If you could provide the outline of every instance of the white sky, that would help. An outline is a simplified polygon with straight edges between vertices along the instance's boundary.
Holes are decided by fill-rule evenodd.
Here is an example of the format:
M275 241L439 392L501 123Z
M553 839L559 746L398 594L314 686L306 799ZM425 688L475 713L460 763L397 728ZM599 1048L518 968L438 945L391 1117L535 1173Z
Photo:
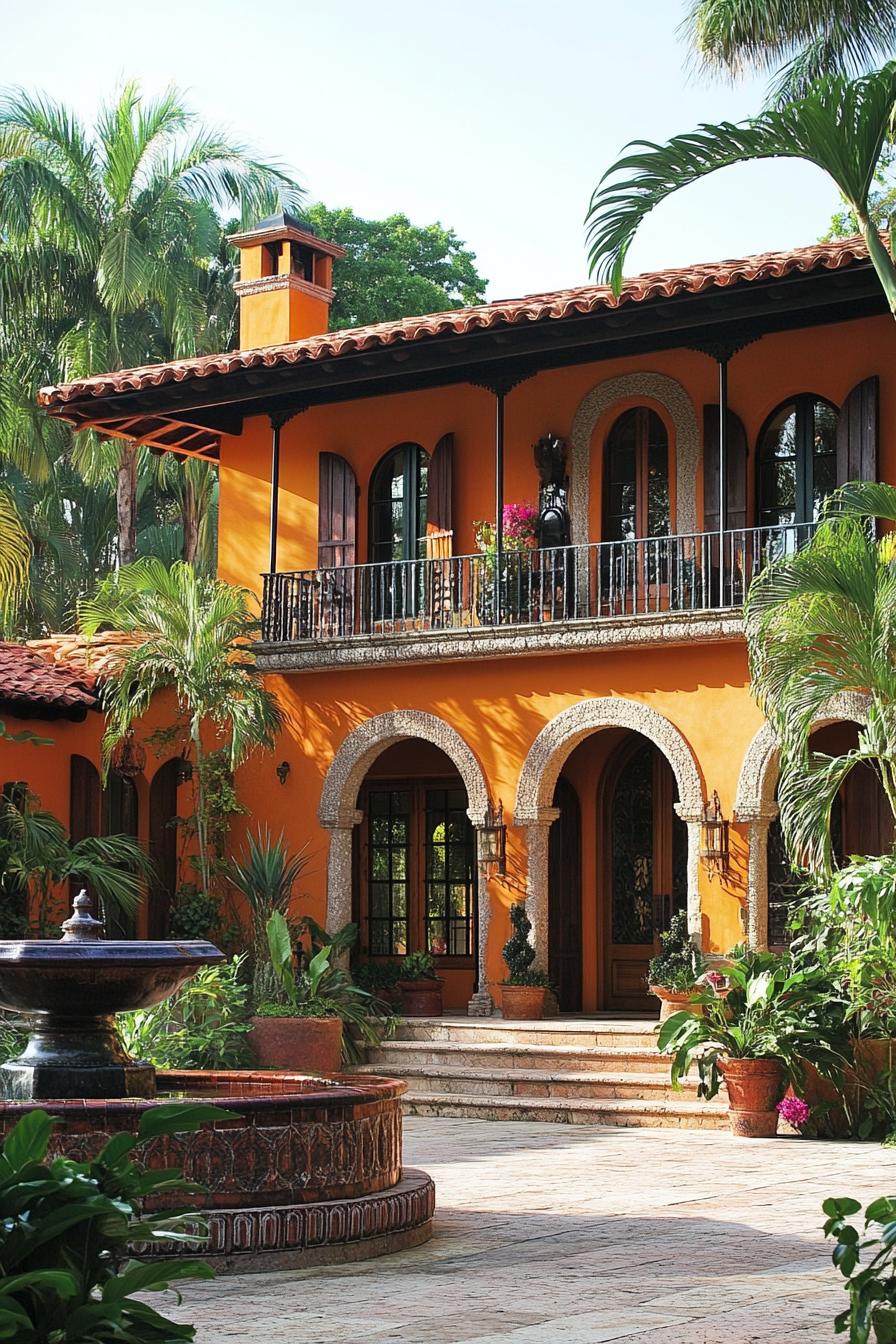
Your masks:
M265 0L140 0L0 1L0 84L43 90L90 120L98 103L124 78L138 78L149 93L175 82L207 122L224 126L262 155L281 160L299 172L312 197L375 218L401 209L417 224L441 220L473 247L493 299L588 282L582 219L595 183L630 138L662 139L706 121L742 118L760 109L763 80L733 88L699 82L685 71L686 50L676 36L684 0L291 0L283 4ZM792 161L732 168L672 198L647 222L630 256L629 272L815 241L838 202L835 190L819 170Z

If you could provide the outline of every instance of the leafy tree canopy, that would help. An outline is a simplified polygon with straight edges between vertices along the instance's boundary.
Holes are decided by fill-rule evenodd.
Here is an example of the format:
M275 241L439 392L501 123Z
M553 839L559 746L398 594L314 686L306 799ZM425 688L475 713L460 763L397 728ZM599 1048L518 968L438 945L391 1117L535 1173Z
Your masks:
M336 295L329 322L333 330L433 312L484 302L487 282L477 272L475 256L453 230L436 223L425 226L413 225L406 215L397 213L382 220L363 219L347 207L332 209L318 202L304 213L320 236L347 248L347 256L337 263L335 279Z

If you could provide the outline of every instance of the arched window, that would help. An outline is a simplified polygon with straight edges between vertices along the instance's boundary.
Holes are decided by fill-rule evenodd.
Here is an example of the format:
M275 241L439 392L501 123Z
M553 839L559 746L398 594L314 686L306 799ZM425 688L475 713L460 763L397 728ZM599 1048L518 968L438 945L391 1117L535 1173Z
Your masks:
M771 527L808 524L817 521L825 498L837 485L837 462L836 449L838 410L834 405L812 394L801 394L778 407L768 419L760 434L758 454L758 513L760 526Z
M664 423L657 413L647 407L639 406L621 414L614 423L607 438L604 459L603 525L602 540L621 541L668 535L670 527L668 436Z
M370 561L375 562L401 561L422 558L426 555L426 540L429 454L416 443L403 443L391 450L374 469L370 485Z

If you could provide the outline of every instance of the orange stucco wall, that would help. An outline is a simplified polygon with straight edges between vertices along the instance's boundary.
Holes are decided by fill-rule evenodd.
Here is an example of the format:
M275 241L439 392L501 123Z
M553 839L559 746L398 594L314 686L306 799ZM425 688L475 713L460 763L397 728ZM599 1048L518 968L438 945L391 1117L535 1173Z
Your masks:
M245 767L240 783L248 800L264 798L263 815L275 829L283 825L295 845L309 839L318 857L306 886L308 899L321 913L325 909L328 835L315 820L321 786L332 757L348 733L371 716L396 707L426 710L452 724L477 755L494 799L502 799L510 821L521 766L536 735L559 711L585 698L616 695L653 706L681 732L697 762L706 794L718 790L724 815L731 818L738 775L762 716L749 693L745 651L739 639L712 644L503 658L438 666L389 666L275 678L289 720L277 756L289 759L293 768L286 786L272 785L273 764L259 758ZM283 429L278 569L316 567L318 453L336 452L350 460L360 483L358 561L367 559L367 482L376 463L392 446L410 439L430 450L445 432L455 433L454 553L474 551L473 523L493 514L493 399L486 390L463 385L311 409ZM874 373L880 377L880 462L882 479L894 479L896 459L896 337L891 320L882 317L767 336L735 355L729 368L729 404L743 421L748 437L748 521L755 521L755 450L758 433L771 410L792 395L809 391L839 404L858 382ZM541 373L513 390L506 399L506 502L536 501L538 492L531 445L549 430L568 439L577 407L588 392L604 380L631 373L662 373L679 381L693 405L701 435L703 406L717 401L717 366L711 358L691 350L677 350ZM221 575L256 588L268 556L270 430L266 419L248 420L241 438L225 440L221 457ZM747 842L744 827L731 830L731 873L723 881L699 872L705 948L724 952L744 936L742 911L746 897ZM507 934L506 906L526 890L526 857L523 833L509 826L507 880L491 882L493 913L488 955L490 979L501 978L500 948ZM591 443L589 536L600 540L602 446L612 422L633 401L614 402L596 425ZM596 875L586 870L583 874L583 938L593 943L596 935ZM597 960L588 949L584 958L585 1008L598 1006ZM673 517L676 443L673 424L663 407L657 406L669 430ZM702 477L698 469L697 520L703 525ZM460 1007L465 993L450 985L452 1001Z

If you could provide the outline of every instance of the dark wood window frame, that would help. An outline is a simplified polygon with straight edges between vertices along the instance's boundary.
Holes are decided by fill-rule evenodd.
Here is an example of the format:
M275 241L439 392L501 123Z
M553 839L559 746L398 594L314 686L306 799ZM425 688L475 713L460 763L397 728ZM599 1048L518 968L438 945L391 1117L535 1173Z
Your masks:
M611 475L614 435L621 434L629 417L634 419L633 470L635 539L669 535L671 526L670 465L670 438L668 428L659 413L650 406L640 405L630 408L616 417L607 434L604 447L604 460L601 540L621 542L631 539L617 534L620 529L611 525L626 516L626 512L610 512L611 492L614 482ZM665 519L662 531L650 529L650 476L651 424L654 420L663 430L665 461Z
M368 493L369 535L368 549L370 561L376 563L424 558L425 554L427 515L423 500L428 499L428 482L424 481L424 468L428 472L430 457L424 448L416 442L407 441L397 445L382 457L371 473ZM396 458L401 459L403 488L402 535L402 556L393 555L394 538L391 523L392 493L378 490L381 478L390 483L397 475L388 469ZM389 528L385 529L381 520L382 511L389 509Z
M801 526L814 521L814 472L816 455L814 451L815 409L817 405L825 406L839 416L839 408L827 398L813 392L804 392L789 397L780 402L765 419L757 439L756 464L756 513L758 526ZM770 458L766 450L766 439L775 420L791 406L795 410L794 495L794 524L782 524L766 517L774 506L763 487L763 470ZM834 471L832 489L837 483L837 437L835 428L830 454Z
M463 783L457 776L416 779L382 777L364 783L359 801L364 818L359 828L360 846L358 867L359 915L362 932L361 941L363 958L376 961L393 959L401 953L374 953L370 951L370 890L372 857L370 795L375 792L406 792L410 794L407 878L407 951L425 950L427 945L426 876L426 799L430 792L463 790ZM438 967L446 969L469 969L476 966L477 890L475 852L475 832L470 824L468 836L469 887L468 954L435 954Z

